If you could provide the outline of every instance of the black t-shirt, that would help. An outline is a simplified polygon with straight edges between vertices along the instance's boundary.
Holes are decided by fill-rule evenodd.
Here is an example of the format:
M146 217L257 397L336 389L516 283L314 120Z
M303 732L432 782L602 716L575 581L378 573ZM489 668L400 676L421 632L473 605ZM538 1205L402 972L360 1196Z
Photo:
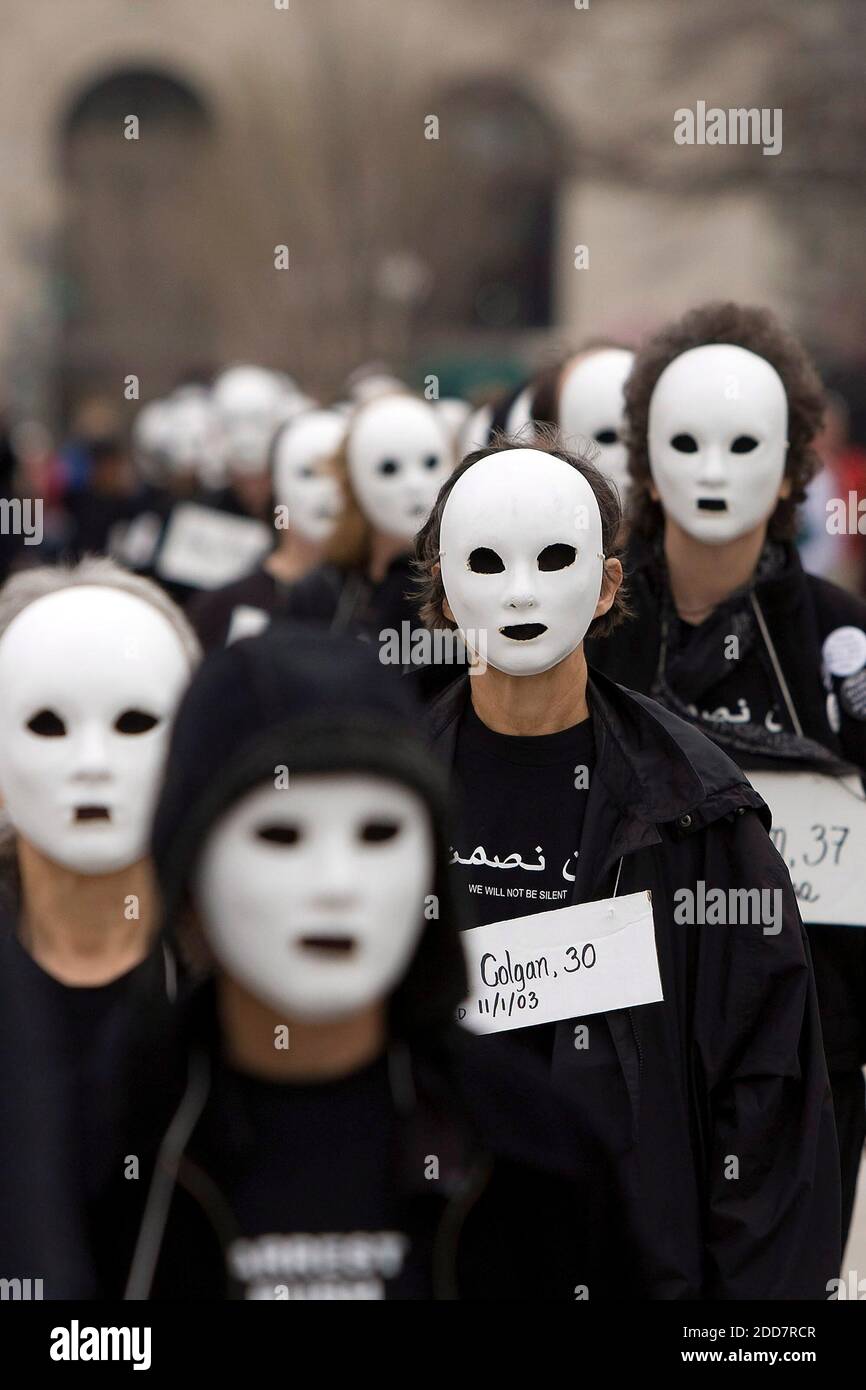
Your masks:
M12 980L18 980L36 1014L45 1020L49 1038L47 1056L52 1074L45 1082L51 1086L66 1130L71 1173L84 1203L96 1198L110 1179L117 1161L126 1101L127 1064L135 1027L144 1013L166 1003L166 967L162 950L154 951L137 966L107 984L96 986L67 985L45 972L14 936L7 942L6 963Z
M730 661L730 672L709 687L697 703L696 708L704 723L718 723L719 727L749 723L763 726L770 731L792 731L790 719L775 677L762 660L757 645L737 661ZM700 639L702 625L690 624L677 618L677 638L680 650L687 653L691 645ZM712 614L705 622L712 624L715 620Z
M430 1297L431 1240L419 1230L409 1231L408 1209L398 1196L395 1174L396 1116L384 1057L362 1069L336 1081L303 1085L268 1081L236 1072L224 1073L235 1105L241 1112L250 1144L240 1169L222 1180L240 1234L227 1248L229 1271L243 1286L246 1299L315 1300L425 1299Z
M462 805L451 853L454 880L470 925L477 926L565 906L574 901L573 889L589 784L595 759L591 718L557 733L535 736L515 736L496 733L483 724L469 702L458 729L456 759L462 794ZM554 1024L510 1031L504 1036L550 1057Z

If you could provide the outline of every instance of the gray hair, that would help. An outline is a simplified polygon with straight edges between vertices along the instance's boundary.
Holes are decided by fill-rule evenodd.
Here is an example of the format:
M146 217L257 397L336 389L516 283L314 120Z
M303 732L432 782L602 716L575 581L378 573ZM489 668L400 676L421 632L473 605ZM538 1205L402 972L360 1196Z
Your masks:
M74 565L43 566L23 570L10 577L0 590L0 640L16 617L40 598L74 588L86 586L105 587L126 593L147 603L161 614L173 628L192 669L197 665L202 655L200 645L191 626L180 608L155 582L127 571L109 557L89 556Z
M127 571L109 557L89 556L74 565L41 566L23 570L10 577L0 589L0 642L16 617L41 598L75 588L97 586L116 590L137 598L153 607L167 620L177 637L193 672L201 658L201 647L192 627L179 607L155 582ZM0 876L7 876L11 871L10 859L14 858L15 832L5 808L0 808Z

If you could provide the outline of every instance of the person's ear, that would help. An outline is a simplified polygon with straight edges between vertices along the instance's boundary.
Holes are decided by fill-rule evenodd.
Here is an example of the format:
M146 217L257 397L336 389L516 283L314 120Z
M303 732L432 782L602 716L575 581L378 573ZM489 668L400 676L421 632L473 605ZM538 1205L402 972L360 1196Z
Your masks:
M780 500L789 498L792 490L792 483L789 476L784 476L778 492L778 499Z
M649 497L655 502L660 502L660 495L652 478L649 479L648 486Z
M443 590L442 607L442 612L444 617L449 621L457 625L452 611ZM438 561L433 566L432 572L435 577L439 576L441 571L441 567Z
M607 614L613 604L617 593L623 581L623 570L621 562L615 558L610 558L604 562L603 580L600 596L593 615L594 620Z

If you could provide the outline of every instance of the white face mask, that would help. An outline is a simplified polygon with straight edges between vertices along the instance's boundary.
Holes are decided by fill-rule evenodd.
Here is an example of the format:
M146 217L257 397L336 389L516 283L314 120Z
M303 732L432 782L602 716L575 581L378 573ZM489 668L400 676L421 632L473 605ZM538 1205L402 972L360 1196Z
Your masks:
M273 434L281 420L281 409L284 405L284 392L278 377L265 369L251 366L231 368L219 377L213 389L213 403L222 437L221 441L225 462L230 469L242 474L260 473L265 469L267 452Z
M649 405L648 448L651 472L664 511L691 536L708 544L720 544L749 533L770 517L775 508L785 471L788 417L786 393L779 375L765 359L735 345L712 344L689 350L671 362L659 377Z
M440 488L452 467L451 447L445 429L433 408L425 402L409 396L388 396L364 406L350 430L348 449L348 467L351 484L359 505L371 525L379 532L408 541L413 538L428 516Z
M558 410L560 430L568 446L573 447L579 437L593 441L598 448L597 466L616 487L622 499L628 490L627 451L624 440L625 425L624 388L634 361L634 352L622 349L602 349L580 358L566 370L560 385Z
M169 455L175 473L183 474L195 471L201 462L207 458L214 446L214 422L208 392L194 388L187 388L177 392L169 401L170 413Z
M15 618L0 641L0 792L15 830L52 861L82 874L104 874L123 869L146 855L151 818L167 747L170 721L191 672L188 660L169 621L146 601L115 589L83 585L38 599Z
M599 509L590 485L576 469L551 455L529 448L490 455L470 467L454 485L443 510L440 538L441 575L448 603L467 644L491 665L511 675L537 674L557 665L580 645L592 620L600 595L603 575L602 530Z
M424 930L424 899L433 885L434 845L428 812L418 794L392 780L362 773L297 775L284 790L265 784L246 794L219 819L208 837L195 875L195 896L210 946L225 972L274 1009L301 1020L326 1021L345 1017L387 998L405 973Z
M286 429L278 442L274 464L274 493L276 503L287 507L289 526L304 538L320 544L332 534L341 510L341 497L336 477L326 471L326 464L338 449L345 434L346 424L340 416L327 411L310 411Z

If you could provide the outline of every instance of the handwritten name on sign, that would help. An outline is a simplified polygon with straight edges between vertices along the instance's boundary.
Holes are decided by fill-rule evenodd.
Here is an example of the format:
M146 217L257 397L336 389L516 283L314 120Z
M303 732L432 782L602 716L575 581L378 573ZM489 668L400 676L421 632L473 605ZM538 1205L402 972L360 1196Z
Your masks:
M807 923L866 927L866 895L863 884L863 866L866 853L866 803L860 779L855 773L837 778L812 772L749 771L748 779L769 805L773 820L770 836L789 870L803 920Z
M662 1000L663 996L658 966L650 894L645 891L622 897L560 908L476 927L461 934L470 980L470 994L457 1013L458 1021L475 1033L492 1033Z

